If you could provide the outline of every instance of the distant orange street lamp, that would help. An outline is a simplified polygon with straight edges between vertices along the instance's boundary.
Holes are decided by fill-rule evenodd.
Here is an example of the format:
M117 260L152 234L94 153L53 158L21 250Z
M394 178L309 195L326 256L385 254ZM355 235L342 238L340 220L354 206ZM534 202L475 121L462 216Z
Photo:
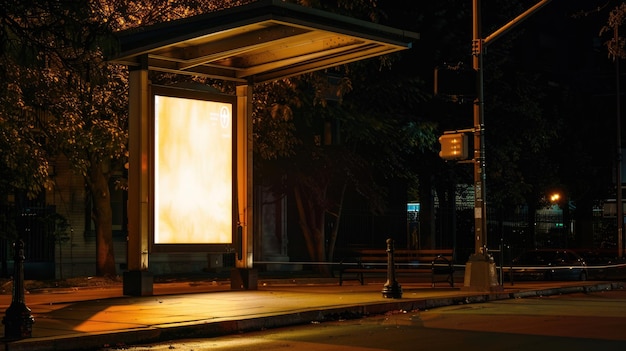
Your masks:
M558 202L560 199L560 194L558 193L553 193L550 197L550 201L554 203Z

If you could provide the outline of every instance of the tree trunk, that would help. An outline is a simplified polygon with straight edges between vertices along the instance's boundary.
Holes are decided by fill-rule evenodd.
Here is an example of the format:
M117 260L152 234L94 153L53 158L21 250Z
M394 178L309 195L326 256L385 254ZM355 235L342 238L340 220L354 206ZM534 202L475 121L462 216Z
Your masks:
M294 188L294 195L299 217L299 222L307 247L308 252L312 262L326 262L325 241L325 235L324 231L325 221L325 211L321 206L317 206L314 201L305 195L306 192L297 184ZM319 273L331 274L327 264L317 265Z
M113 244L112 231L112 213L109 186L108 182L109 178L103 171L103 164L92 160L88 176L89 176L88 183L92 194L93 206L92 217L95 223L96 239L96 276L108 276L112 277L116 275L116 271Z
M346 178L343 184L340 192L338 201L337 212L332 215L336 218L335 219L331 233L327 250L327 259L332 262L334 258L334 254L337 236L338 236L339 225L341 218L343 208L343 204L346 190L348 182Z
M537 244L536 227L536 222L537 208L536 201L532 200L527 201L528 206L527 229L527 241L524 246L525 249L534 249L538 248Z
M587 198L577 199L576 203L577 207L572 213L568 213L570 219L574 219L575 227L573 228L574 232L574 238L571 240L570 247L579 248L590 248L595 246L593 235L594 234L593 215L593 201ZM567 202L564 206L568 205ZM616 242L617 238L615 238Z
M431 176L420 174L419 191L420 206L419 219L419 228L416 249L423 249L429 247L435 236L435 212L433 194L433 186Z

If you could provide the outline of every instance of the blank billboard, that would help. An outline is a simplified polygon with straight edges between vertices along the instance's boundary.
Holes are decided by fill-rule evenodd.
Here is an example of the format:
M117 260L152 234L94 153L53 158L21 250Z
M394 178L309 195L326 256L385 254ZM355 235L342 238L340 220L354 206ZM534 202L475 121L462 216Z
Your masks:
M223 244L232 244L234 223L234 144L234 110L235 102L232 97L177 89L157 88L153 87L154 106L154 217L154 245Z

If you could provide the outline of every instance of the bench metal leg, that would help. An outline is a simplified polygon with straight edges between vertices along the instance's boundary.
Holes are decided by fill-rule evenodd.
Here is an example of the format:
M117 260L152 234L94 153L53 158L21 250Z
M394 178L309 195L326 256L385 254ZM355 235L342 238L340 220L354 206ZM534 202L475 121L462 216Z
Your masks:
M454 271L450 269L450 272L445 274L447 277L445 281L446 282L452 287L454 287ZM432 271L431 276L431 287L435 287L437 282L445 282L436 280L436 276L439 275L443 275L443 273L438 274Z

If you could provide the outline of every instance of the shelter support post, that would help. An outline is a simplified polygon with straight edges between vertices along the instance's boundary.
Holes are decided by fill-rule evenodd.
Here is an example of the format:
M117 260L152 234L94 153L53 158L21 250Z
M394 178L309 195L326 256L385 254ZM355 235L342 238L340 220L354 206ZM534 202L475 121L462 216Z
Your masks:
M151 167L149 153L150 148L149 137L149 111L150 101L148 71L147 66L131 70L129 76L129 165L128 176L129 180L128 195L127 271L123 276L123 295L144 296L153 295L153 278L152 273L148 271L148 260L150 217L150 201L149 197Z
M236 254L235 268L231 271L231 289L236 290L240 289L251 290L257 290L258 275L253 265L253 163L252 104L253 85L250 83L245 85L240 85L236 87L237 101L237 151L236 155L237 169L237 210L238 226L235 240Z

